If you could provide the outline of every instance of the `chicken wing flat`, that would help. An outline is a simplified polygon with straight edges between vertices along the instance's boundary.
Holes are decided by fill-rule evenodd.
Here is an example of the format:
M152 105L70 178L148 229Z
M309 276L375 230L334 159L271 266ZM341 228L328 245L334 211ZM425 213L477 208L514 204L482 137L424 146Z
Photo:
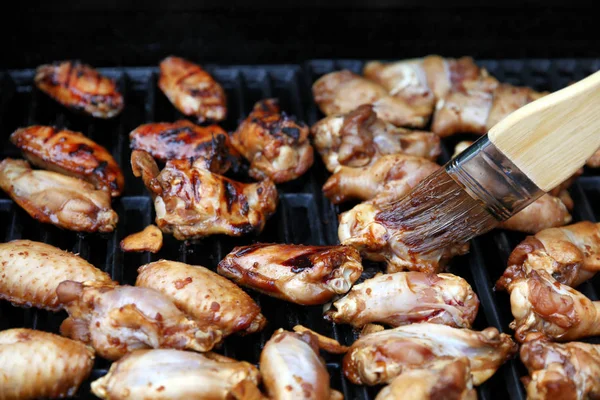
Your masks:
M350 167L364 167L372 164L382 156L390 154L403 154L422 157L432 160L436 159L441 152L440 137L433 133L422 131L415 131L397 127L380 119L373 110L373 106L364 104L346 114L329 116L318 122L311 128L314 144L320 154L327 169L332 173L340 165Z
M93 185L77 178L70 177L54 172L38 170L32 170L28 162L7 158L0 162L0 187L20 206L33 218L43 223L50 223L56 226L74 231L95 232L112 232L115 228L119 217L111 207L111 197L108 192L101 190L96 190Z
M94 362L94 352L88 347L81 343L50 333L28 329L10 329L0 332L0 398L7 400L20 400L44 398L61 398L74 396L82 382L89 376Z
M227 110L226 105L226 95L220 84L215 81L213 77L198 65L179 57L169 56L160 62L160 74L158 85L169 100L179 111L186 115L195 117L200 123L207 120L216 121L221 121L225 119Z
M501 333L496 329L491 327L481 331L454 328L444 325L425 323L418 323L369 334L358 339L350 348L343 360L344 375L355 384L375 385L390 382L406 370L421 369L430 362L444 359L452 360L464 357L469 359L474 385L479 385L491 377L501 365L514 355L517 350L517 346L508 335Z
M231 236L239 236L253 232L261 232L267 220L275 211L278 201L278 194L274 183L270 179L251 184L244 184L213 173L203 167L198 161L182 160L169 160L164 168L160 173L153 158L146 152L134 150L131 157L132 168L135 176L142 177L144 183L153 196L156 214L156 224L164 233L171 233L179 240L199 238L215 234L225 234Z
M477 400L477 394L473 386L469 361L465 358L459 358L455 360L442 360L435 362L423 369L409 370L404 372L400 375L392 380L390 384L382 389L374 400L437 400L441 399L464 400Z
M83 342L92 346L99 355L110 360L115 360L136 349L151 348L165 348L188 349L202 352L211 350L222 339L219 331L210 327L202 327L183 313L163 294L152 289L128 286L111 286L88 282L82 283L66 281L57 286L58 301L63 304L70 316L61 325L60 330L63 335Z
M55 311L61 308L55 291L62 281L69 280L78 282L89 281L94 281L105 284L112 284L113 282L108 274L98 269L80 257L47 244L28 240L14 240L0 245L0 298L9 301L15 306L34 307Z
M210 352L202 354L172 349L153 349L151 350L136 350L112 364L108 373L91 384L92 392L101 399L128 400L144 399L149 400L175 400L204 399L225 400L229 399L252 400L248 397L233 397L235 391L251 385L259 393L257 386L260 382L260 376L257 368L246 362L242 362Z
M10 137L11 142L22 151L25 157L33 164L39 167L85 180L91 183L98 189L110 192L112 196L118 196L122 193L124 186L124 179L122 171L108 150L80 133L64 129L63 130L48 126L32 126L16 130Z
M359 253L354 248L346 246L310 246L286 244L255 244L248 246L236 247L219 263L218 270L219 274L228 277L238 284L255 290L270 296L298 304L307 305L323 304L331 300L334 296L348 292L353 284L360 276L363 270Z
M253 110L232 135L231 140L233 145L250 163L249 175L256 179L263 179L268 178L277 183L283 183L297 178L305 173L313 163L313 150L309 140L309 129L307 125L281 111L277 99L266 99L256 103Z
M157 253L162 248L163 240L162 231L154 225L149 225L141 231L127 236L120 243L120 247L123 252L140 252L147 251L153 253Z
M102 75L90 66L77 61L62 61L51 64L43 65L37 68L34 80L37 87L62 105L75 110L84 112L96 118L111 118L119 114L124 107L123 97L117 89L116 83L111 79Z
M342 394L330 388L330 377L326 367L318 353L318 346L316 338L309 333L300 334L279 329L273 335L263 348L260 358L260 370L269 398L280 400L308 399L317 400L343 400Z
M208 269L201 266L195 266L173 261L162 260L139 267L136 286L146 287L159 291L169 298L181 310L193 318L201 325L213 326L219 329L224 337L235 332L246 333L253 333L262 329L266 323L266 319L261 313L260 307L241 289L233 283Z
M358 328L370 323L381 323L394 327L419 322L426 322L462 328L470 328L476 316L479 305L479 300L469 284L463 279L455 275L449 274L429 274L418 272L398 272L391 274L382 274L366 280L362 283L355 285L347 295L333 303L333 308L326 312L326 318L336 323L346 323Z
M529 376L522 379L526 387L528 400L551 400L555 399L576 400L594 399L600 396L600 346L586 343L574 342L563 344L540 341L524 343L520 350L520 358L529 371Z

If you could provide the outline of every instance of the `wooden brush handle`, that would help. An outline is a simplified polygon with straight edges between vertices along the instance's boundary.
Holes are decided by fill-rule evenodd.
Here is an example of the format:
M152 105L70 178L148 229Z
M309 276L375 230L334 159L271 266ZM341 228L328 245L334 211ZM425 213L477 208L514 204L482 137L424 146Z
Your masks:
M600 147L600 70L586 78L572 85L543 97L513 112L491 128L488 134L488 139L542 190L549 191L575 173Z

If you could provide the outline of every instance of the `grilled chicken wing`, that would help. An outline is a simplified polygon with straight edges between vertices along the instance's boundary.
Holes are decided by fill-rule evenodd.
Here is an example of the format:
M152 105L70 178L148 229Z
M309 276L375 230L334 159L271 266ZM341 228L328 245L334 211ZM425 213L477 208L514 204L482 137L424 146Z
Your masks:
M62 281L69 280L80 282L87 281L94 281L105 284L113 284L112 280L108 274L98 269L80 257L47 244L28 240L14 240L0 245L0 299L8 300L14 305L28 307L35 307L55 311L61 308L55 291Z
M195 266L173 261L162 260L139 267L136 286L151 288L159 291L172 300L177 307L188 315L192 317L201 325L215 326L226 336L234 332L253 333L262 329L266 323L266 319L261 313L260 307L242 290L235 284L213 272L201 266Z
M122 400L154 399L169 400L205 399L218 400L235 399L242 400L253 400L248 397L234 397L235 392L249 386L259 392L257 386L260 381L259 371L253 365L213 353L202 354L170 349L154 349L152 350L136 350L112 364L108 373L91 384L92 392L101 399Z
M260 371L270 399L281 400L309 399L318 400L339 400L344 398L340 393L330 388L330 377L325 365L319 356L317 339L310 333L299 334L278 329L263 348L260 358Z
M574 342L562 344L541 341L527 342L521 346L520 355L522 361L529 371L529 376L522 379L526 387L528 399L533 400L579 400L594 399L600 397L600 346L586 343Z
M410 130L396 127L378 118L371 105L362 105L354 110L342 115L333 115L325 118L314 125L311 130L314 140L314 145L320 153L327 169L332 173L340 165L350 167L364 167L372 164L382 156L390 154L403 154L421 157L433 160L441 154L440 137L430 132Z
M347 295L333 303L333 308L326 312L326 318L336 323L346 323L358 328L370 323L382 323L394 327L422 321L463 328L470 328L477 314L479 303L478 297L467 282L460 277L450 274L429 274L418 272L398 272L392 274L378 275L354 286Z
M406 371L392 380L390 384L380 391L375 400L438 400L442 399L453 400L477 400L477 394L473 387L469 361L465 358L459 358L455 360L441 360L434 362L426 368Z
M33 218L44 223L50 223L59 227L75 231L96 232L112 232L118 221L118 215L111 209L111 198L109 193L101 190L96 190L92 184L76 178L66 176L59 173L39 170L32 170L26 161L6 158L0 164L0 187L20 206Z
M218 268L219 273L233 280L237 283L273 297L303 305L313 305L326 303L336 295L346 293L360 276L363 270L359 253L355 249L345 246L309 246L286 244L256 244L248 246L237 247L220 262Z
M158 83L159 87L174 106L181 112L186 115L195 117L200 123L207 120L216 121L223 121L226 116L226 95L220 84L215 81L213 77L199 66L179 57L170 56L160 62L160 75Z
M110 360L118 359L130 351L143 348L166 348L189 349L202 352L211 350L221 339L220 332L210 327L202 327L184 314L163 294L152 289L139 287L106 285L90 282L80 283L66 280L57 287L58 302L62 303L70 316L60 325L61 334L93 346L99 355Z
M163 241L162 231L154 225L149 225L141 231L127 236L120 243L120 248L126 252L139 252L148 251L156 254L162 247Z
M141 177L154 198L157 225L164 233L172 233L179 240L198 238L214 234L224 234L232 236L239 236L252 232L261 232L267 219L274 213L278 202L278 194L275 185L269 180L251 184L240 183L210 172L198 165L198 161L193 163L188 160L170 160L160 173L155 162L147 152L134 150L131 157L132 168L135 176Z
M277 99L266 99L256 103L253 110L232 135L231 140L234 147L251 163L249 173L254 179L263 179L268 178L277 183L281 183L295 179L305 173L313 163L313 149L308 138L310 129L302 122L297 122L295 118L288 116L285 112L281 112Z
M465 357L469 359L474 385L479 385L491 377L501 365L517 351L517 347L510 337L491 327L481 331L453 328L448 326L428 323L418 323L369 334L358 339L350 348L343 360L344 375L355 384L374 385L389 382L406 370L421 369L430 362L442 359L455 359Z
M117 89L115 82L111 79L102 75L90 66L77 61L63 61L52 64L43 65L37 68L34 81L36 86L55 100L67 107L78 111L82 111L96 118L111 118L119 114L124 106L124 99Z
M124 186L124 178L121 169L107 149L99 145L81 133L64 129L60 130L49 126L31 126L16 130L10 137L11 142L22 151L25 157L33 164L42 168L61 173L91 182L96 188L110 192L112 196L118 196L122 193Z
M74 396L80 385L89 375L93 366L94 354L92 350L83 344L54 334L28 329L11 329L0 332L0 398L7 400L20 400L44 398L61 398Z

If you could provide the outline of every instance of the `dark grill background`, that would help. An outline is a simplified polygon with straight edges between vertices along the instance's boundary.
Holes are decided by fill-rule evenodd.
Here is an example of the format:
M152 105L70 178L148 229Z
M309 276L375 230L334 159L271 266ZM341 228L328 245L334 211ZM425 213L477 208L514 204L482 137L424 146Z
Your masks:
M318 158L309 172L297 180L279 186L281 198L276 214L269 220L263 233L257 237L211 237L195 243L179 242L166 235L163 249L157 255L120 252L119 241L126 235L140 230L153 221L154 213L152 202L141 181L132 176L129 161L130 155L128 133L140 124L153 121L173 121L182 117L156 87L157 69L153 68L107 68L100 71L117 80L126 102L124 113L113 120L102 121L71 113L32 87L33 70L14 70L0 75L0 139L2 144L0 158L21 156L8 141L8 136L18 127L36 124L55 125L82 132L108 148L122 167L126 178L125 194L113 202L120 219L117 229L113 234L103 235L76 234L34 221L4 194L0 194L0 237L5 241L22 238L45 242L79 254L123 284L134 284L138 266L162 258L202 265L214 270L217 264L234 246L248 244L255 241L312 244L337 244L337 214L351 206L333 207L323 196L320 189L328 174ZM222 126L229 131L234 130L256 101L268 97L279 97L283 109L312 124L322 117L312 100L310 85L322 74L345 67L359 73L363 62L351 60L334 61L316 60L301 65L206 67L227 91L229 116ZM467 279L480 297L481 305L474 329L493 326L509 334L508 324L511 320L508 295L492 291L494 283L504 270L509 253L525 235L515 233L496 231L473 241L470 253L452 260L450 271ZM229 336L220 352L228 356L257 363L262 345L278 327L290 329L296 324L302 324L349 345L356 337L348 326L334 326L322 320L322 307L301 307L252 293L270 323L263 332L245 337ZM531 86L539 90L555 90L600 69L600 59L562 59L558 60L518 60L484 61L479 62L503 82ZM0 302L0 329L27 327L56 332L66 314L11 307L7 302ZM524 399L524 392L518 378L525 373L519 361L510 361L477 390L481 399ZM570 191L575 201L574 220L598 220L600 216L600 174L587 170ZM354 386L342 378L338 356L324 355L329 367L333 387L342 391L347 399L373 399L379 389ZM595 301L600 278L595 278L578 289ZM455 143L468 137L459 135L446 140L440 162L447 161ZM104 374L110 363L97 358L92 380ZM365 261L366 277L378 271L378 265ZM80 391L80 398L94 398L86 384Z

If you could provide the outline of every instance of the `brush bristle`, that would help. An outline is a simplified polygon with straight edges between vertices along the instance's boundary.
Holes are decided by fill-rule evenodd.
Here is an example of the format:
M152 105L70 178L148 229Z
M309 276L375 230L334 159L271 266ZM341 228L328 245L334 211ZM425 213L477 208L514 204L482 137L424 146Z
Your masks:
M384 207L377 217L377 221L389 228L403 231L403 242L413 253L424 253L434 250L456 245L464 244L472 238L493 229L499 222L480 203L475 200L447 174L445 168L441 168L425 179L408 195Z

